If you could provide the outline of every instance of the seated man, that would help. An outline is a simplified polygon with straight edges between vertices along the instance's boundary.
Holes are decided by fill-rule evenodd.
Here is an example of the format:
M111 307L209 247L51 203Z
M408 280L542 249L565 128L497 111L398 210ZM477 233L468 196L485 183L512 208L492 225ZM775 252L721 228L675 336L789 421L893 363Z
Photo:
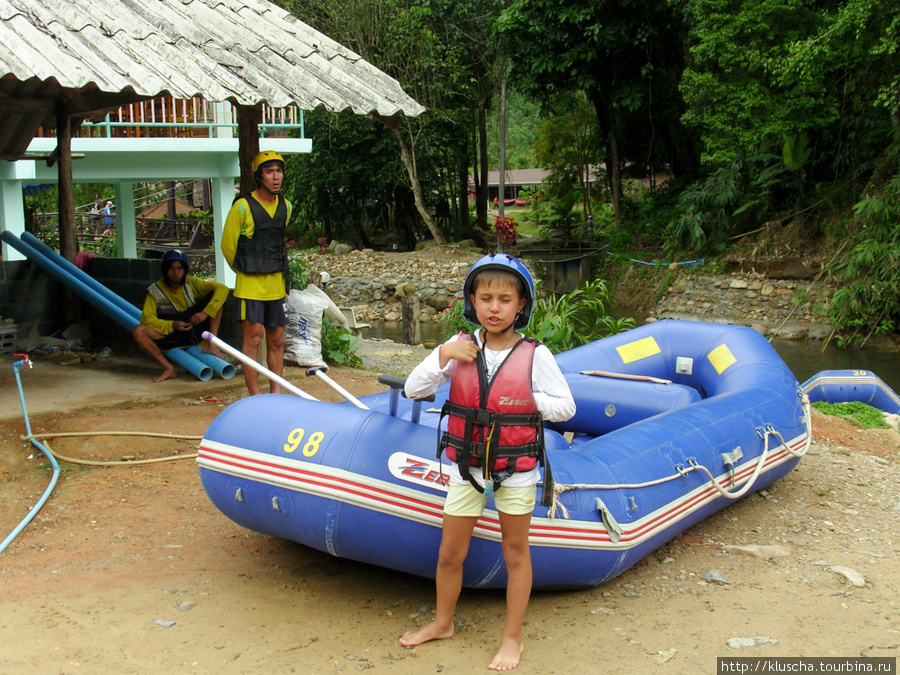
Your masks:
M132 334L138 345L164 368L163 373L154 378L155 383L178 377L174 367L163 355L162 350L202 345L203 351L218 356L222 356L215 347L205 342L201 336L204 330L216 335L221 323L223 306L229 291L228 287L212 280L205 280L189 275L189 262L186 254L179 250L170 250L163 255L161 266L163 277L148 287L140 323L134 327Z

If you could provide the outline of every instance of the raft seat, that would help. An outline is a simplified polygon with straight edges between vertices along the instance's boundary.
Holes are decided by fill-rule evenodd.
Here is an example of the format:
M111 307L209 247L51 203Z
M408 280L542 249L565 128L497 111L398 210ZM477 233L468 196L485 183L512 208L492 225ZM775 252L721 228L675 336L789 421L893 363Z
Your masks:
M389 414L394 417L398 417L399 403L399 398L401 394L406 397L404 390L406 378L387 374L379 374L377 379L379 383L384 384L390 387ZM410 421L415 424L419 422L421 414L421 407L423 402L433 402L436 396L433 394L428 397L420 399L413 399Z

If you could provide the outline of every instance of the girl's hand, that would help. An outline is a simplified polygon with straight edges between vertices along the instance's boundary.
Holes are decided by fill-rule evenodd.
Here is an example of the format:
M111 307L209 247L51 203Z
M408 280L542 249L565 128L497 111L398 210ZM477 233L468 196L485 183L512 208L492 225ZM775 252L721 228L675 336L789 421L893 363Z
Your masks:
M473 362L476 358L480 350L474 342L458 340L456 341L443 344L440 348L440 364L442 368L452 359L468 362Z

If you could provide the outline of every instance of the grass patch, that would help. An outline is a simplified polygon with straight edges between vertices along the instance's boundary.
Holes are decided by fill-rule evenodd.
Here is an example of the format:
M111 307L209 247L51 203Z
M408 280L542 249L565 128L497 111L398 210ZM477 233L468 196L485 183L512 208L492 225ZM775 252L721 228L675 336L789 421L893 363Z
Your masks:
M836 416L841 418L860 428L870 429L891 428L884 420L882 411L872 406L859 402L852 402L831 404L823 402L813 402L812 407L825 414Z

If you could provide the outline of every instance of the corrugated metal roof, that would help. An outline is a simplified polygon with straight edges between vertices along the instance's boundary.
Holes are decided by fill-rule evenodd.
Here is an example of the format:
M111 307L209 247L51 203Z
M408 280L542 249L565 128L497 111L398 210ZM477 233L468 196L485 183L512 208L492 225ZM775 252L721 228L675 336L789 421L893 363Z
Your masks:
M0 0L0 115L5 118L24 113L32 120L0 120L0 157L13 140L9 135L27 133L37 114L48 126L56 125L49 106L63 91L80 93L72 97L76 114L166 92L177 98L201 96L211 101L229 101L246 106L264 102L276 108L295 104L306 110L324 106L326 110L416 116L425 109L403 91L398 82L348 49L290 15L280 7L262 0Z

